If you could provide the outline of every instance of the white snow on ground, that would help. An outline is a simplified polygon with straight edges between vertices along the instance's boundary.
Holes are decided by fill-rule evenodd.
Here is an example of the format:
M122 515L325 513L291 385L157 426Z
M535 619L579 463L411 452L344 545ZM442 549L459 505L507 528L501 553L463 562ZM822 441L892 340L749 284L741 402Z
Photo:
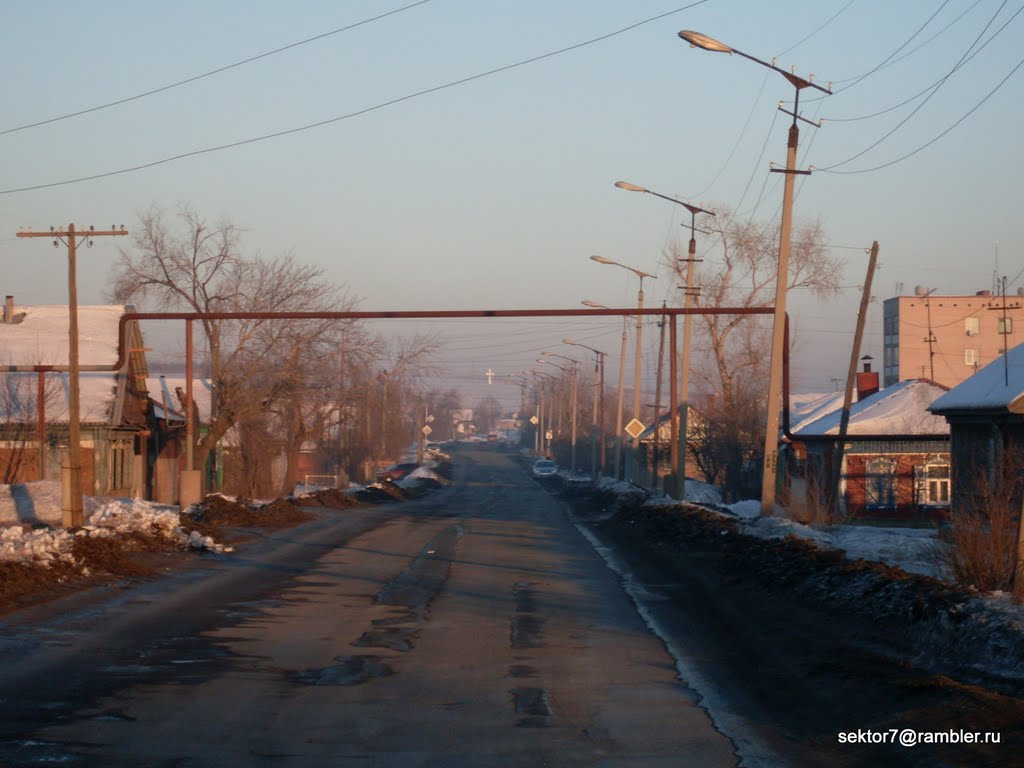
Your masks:
M760 518L757 514L747 517L752 506L750 502L741 502L743 532L765 539L784 538L791 535L810 540L822 547L843 550L850 561L860 559L880 562L903 569L908 572L943 579L948 578L941 564L940 550L943 545L937 540L935 529L866 526L862 525L844 525L824 527L811 527L783 518ZM752 502L759 507L759 502Z
M394 482L396 486L403 488L414 486L422 480L431 480L444 485L449 482L426 466L420 466L404 477Z
M73 533L60 528L62 517L60 484L54 480L12 485L0 485L0 561L47 564L59 559L69 560L74 536L115 536L137 531L162 536L193 548L217 551L231 551L196 532L183 530L178 508L142 500L100 498L85 496L82 503L87 525Z

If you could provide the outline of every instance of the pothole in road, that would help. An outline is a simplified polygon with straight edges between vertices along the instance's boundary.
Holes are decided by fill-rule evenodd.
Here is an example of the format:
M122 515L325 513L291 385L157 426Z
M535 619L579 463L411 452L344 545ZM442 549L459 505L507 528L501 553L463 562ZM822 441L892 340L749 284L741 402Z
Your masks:
M519 727L548 727L552 713L546 689L535 687L517 687L510 691L512 696L515 713L521 716L515 725Z
M414 643L420 632L412 627L395 626L366 631L352 645L358 647L378 647L401 652L408 652L414 647Z
M69 745L64 743L32 739L24 739L0 742L0 765L7 766L14 768L21 766L50 765L64 765L71 766L83 764L83 757L67 750Z
M513 593L516 603L516 613L532 613L536 611L537 593L529 582L516 582L513 587Z
M515 678L531 678L537 676L537 669L531 666L523 664L516 664L509 667L508 677Z
M295 676L296 681L304 684L318 686L331 685L346 686L357 685L374 678L392 676L393 669L378 656L356 656L339 656L335 659L339 664L319 669L308 670Z
M530 649L543 647L542 631L544 624L544 619L527 614L513 616L510 622L510 644L513 649Z

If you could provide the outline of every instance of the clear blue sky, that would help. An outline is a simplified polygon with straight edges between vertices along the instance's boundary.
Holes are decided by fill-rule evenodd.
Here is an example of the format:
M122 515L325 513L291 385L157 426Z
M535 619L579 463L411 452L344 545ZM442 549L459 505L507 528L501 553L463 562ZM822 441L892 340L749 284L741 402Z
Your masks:
M922 99L868 120L837 121L885 111L938 81L1022 8L1021 1L784 0L776 3L709 1L582 48L303 132L89 182L0 195L0 239L4 244L3 290L25 303L66 302L63 255L43 240L15 240L19 226L134 224L140 209L188 203L213 220L225 216L246 230L246 248L271 256L291 249L301 260L324 265L330 278L349 287L367 309L574 307L584 298L619 307L634 302L636 283L626 272L589 262L598 253L654 272L680 221L678 206L612 188L622 178L708 207L731 206L765 221L777 215L782 187L767 163L785 161L786 118L774 108L793 91L781 77L739 57L692 50L675 36L679 29L698 29L750 54L848 89L806 105L805 115L826 120L823 128L802 127L800 164L826 168L856 155L891 131ZM429 1L406 11L159 94L94 113L0 136L4 191L102 173L343 116L400 97L590 40L686 5L678 0L615 2L605 0ZM880 300L922 283L944 294L991 288L995 271L1024 285L1020 207L1024 73L1017 72L957 128L914 156L877 171L847 175L817 172L801 184L795 211L799 219L821 218L846 267L842 299L824 305L795 294L789 304L798 332L793 385L802 390L832 390L831 378L845 375L867 246L877 238L882 252L865 352L881 358ZM0 75L6 105L0 131L65 114L159 87L401 7L410 1L83 3L40 1L7 7L0 38L7 62ZM915 115L874 149L835 170L860 170L886 164L926 144L966 115L1020 63L1024 12L940 87ZM454 385L481 383L488 367L501 375L527 367L542 349L571 354L559 340L569 334L617 355L619 324L582 322L559 327L538 322L485 326L482 322L444 324ZM116 246L98 240L81 267L81 301L99 302ZM665 274L648 291L648 302L679 301ZM903 45L934 15L934 19L885 66L857 83Z

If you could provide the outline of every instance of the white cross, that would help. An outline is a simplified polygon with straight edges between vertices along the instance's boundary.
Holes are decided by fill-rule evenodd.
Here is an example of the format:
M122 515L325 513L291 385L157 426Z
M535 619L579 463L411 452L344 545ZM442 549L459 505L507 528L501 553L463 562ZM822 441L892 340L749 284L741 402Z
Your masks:
M490 368L489 368L487 372L484 374L487 376L488 380L488 384L491 385L493 384L493 378L495 374Z

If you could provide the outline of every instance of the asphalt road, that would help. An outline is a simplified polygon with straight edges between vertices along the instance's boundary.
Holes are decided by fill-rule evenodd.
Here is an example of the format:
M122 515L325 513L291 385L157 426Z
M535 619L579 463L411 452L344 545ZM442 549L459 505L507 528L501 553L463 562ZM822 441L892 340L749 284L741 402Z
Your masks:
M617 575L573 523L565 509L506 454L483 451L459 455L454 485L418 501L324 513L311 525L266 535L231 554L204 557L157 580L122 590L96 590L17 616L0 627L0 765L149 766L726 766L737 764L735 744L719 732L691 689L678 680L676 661L650 629Z

